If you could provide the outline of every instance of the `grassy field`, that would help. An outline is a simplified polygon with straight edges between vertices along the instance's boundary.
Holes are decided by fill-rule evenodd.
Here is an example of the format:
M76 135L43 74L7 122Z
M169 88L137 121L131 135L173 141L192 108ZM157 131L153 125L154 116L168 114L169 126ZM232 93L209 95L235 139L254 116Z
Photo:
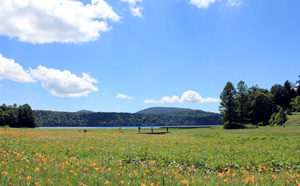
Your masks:
M0 128L0 185L140 185L296 185L300 186L300 125L289 124L285 127L266 127L254 129L232 130L224 130L218 127L199 129L169 129L171 133L163 135L143 135L135 134L138 130L116 130L90 130L85 134L79 130L6 129ZM162 131L166 129L155 129L155 131Z

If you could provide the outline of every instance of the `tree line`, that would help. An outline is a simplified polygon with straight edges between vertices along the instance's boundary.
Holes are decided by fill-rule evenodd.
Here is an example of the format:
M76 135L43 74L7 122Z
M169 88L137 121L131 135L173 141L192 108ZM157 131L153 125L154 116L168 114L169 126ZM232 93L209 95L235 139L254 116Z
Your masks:
M17 104L6 106L6 104L2 104L4 105L0 106L0 126L4 126L7 125L11 127L31 127L31 128L39 126L35 119L35 116L31 107L27 104L17 106Z
M104 127L107 126L151 126L182 125L221 125L223 124L220 118L220 114L213 113L193 112L189 112L162 114L137 114L125 113L103 112L84 113L78 112L65 112L49 111L36 110L34 113L39 124L43 127L69 127L92 126Z
M224 123L224 128L243 128L246 124L250 124L262 126L269 125L283 125L287 119L287 114L292 114L292 112L300 112L300 79L294 84L287 80L283 85L277 84L273 85L270 89L270 91L266 89L260 88L256 85L248 88L244 81L240 81L235 89L234 85L230 82L227 82L220 96L221 101L220 104L219 109L223 117L220 117Z

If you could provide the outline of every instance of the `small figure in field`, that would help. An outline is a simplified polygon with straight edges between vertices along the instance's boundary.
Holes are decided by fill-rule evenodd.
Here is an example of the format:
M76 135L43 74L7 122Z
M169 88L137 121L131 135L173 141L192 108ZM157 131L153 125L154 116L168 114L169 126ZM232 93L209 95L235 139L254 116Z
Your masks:
M151 126L151 131L153 134L153 126Z
M168 124L167 126L167 134L168 132Z
M138 130L139 134L140 132L141 127L139 125Z
M84 129L84 133L88 132L86 131L88 130Z
M285 125L283 125L283 128L285 128Z

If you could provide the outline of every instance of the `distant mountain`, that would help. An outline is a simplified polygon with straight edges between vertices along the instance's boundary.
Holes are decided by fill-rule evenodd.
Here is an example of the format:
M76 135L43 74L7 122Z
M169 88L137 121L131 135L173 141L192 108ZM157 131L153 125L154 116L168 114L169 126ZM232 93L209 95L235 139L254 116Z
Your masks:
M185 108L166 107L152 107L150 108L149 108L136 112L136 114L145 114L164 115L168 115L166 116L173 115L189 117L206 117L210 116L221 115L217 113L208 112L200 110L196 110Z
M149 108L136 112L136 114L159 114L176 113L181 112L194 111L191 109L183 108L167 107L152 107L150 108Z
M93 113L93 111L87 110L81 110L76 112L80 113Z

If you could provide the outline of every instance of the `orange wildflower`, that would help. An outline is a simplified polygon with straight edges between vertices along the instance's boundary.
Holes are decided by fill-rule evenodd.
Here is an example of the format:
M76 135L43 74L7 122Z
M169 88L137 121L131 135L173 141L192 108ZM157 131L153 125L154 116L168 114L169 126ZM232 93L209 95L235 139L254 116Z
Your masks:
M106 180L105 184L109 184L111 182L107 181Z
M26 179L29 180L31 179L31 176L27 176Z
M185 180L180 181L183 183L181 184L188 184L188 182L189 181Z

